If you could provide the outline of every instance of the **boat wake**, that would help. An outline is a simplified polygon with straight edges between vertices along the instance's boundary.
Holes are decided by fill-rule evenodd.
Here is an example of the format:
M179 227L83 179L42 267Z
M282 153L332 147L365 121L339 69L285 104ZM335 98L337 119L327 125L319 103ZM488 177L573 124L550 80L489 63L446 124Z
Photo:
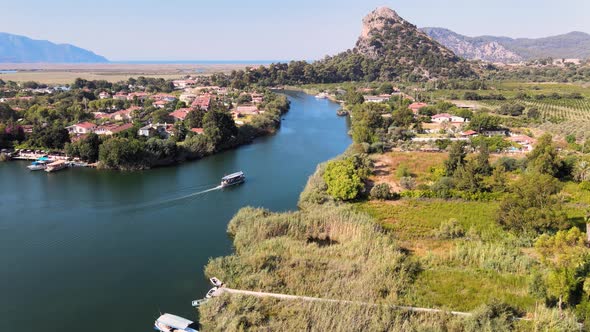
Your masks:
M193 193L178 197L166 199L159 201L155 201L149 202L142 204L137 204L122 208L118 211L135 211L148 208L163 207L172 203L173 203L185 200L214 191L222 189L221 184L219 186L212 188Z

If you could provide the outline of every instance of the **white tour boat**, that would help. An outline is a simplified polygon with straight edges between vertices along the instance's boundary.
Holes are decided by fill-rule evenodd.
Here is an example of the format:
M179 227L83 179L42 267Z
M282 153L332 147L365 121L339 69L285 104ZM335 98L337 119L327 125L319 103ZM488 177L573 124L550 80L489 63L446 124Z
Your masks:
M221 187L223 188L234 185L243 183L245 181L245 177L244 173L241 171L223 177L221 181Z

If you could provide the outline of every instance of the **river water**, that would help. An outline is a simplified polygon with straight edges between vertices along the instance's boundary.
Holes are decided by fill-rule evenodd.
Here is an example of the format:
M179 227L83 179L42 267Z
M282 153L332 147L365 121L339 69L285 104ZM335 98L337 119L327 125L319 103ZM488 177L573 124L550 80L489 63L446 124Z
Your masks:
M298 92L286 92L292 103L290 112L284 116L282 127L276 135L259 139L252 144L198 161L172 167L130 173L81 169L70 169L50 174L28 171L24 162L0 163L0 304L1 330L40 331L152 331L153 322L161 312L174 313L193 320L197 318L190 300L201 298L210 287L202 272L209 258L231 253L231 242L226 233L227 223L240 208L249 205L280 211L296 209L298 196L317 164L343 152L350 143L346 119L336 117L337 104ZM218 186L221 176L242 169L248 178L245 184L233 188L197 193Z

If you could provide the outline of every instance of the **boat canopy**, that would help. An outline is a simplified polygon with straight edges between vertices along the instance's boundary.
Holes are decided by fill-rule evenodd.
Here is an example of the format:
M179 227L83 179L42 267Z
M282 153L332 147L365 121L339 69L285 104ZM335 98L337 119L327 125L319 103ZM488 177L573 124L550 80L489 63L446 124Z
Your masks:
M244 175L245 174L241 171L223 177L222 180L224 181L229 180L234 178L243 177Z
M45 156L38 158L37 161L51 161L51 159Z
M187 319L174 315L166 313L164 314L158 318L158 322L176 329L181 329L183 330L190 326L193 322Z

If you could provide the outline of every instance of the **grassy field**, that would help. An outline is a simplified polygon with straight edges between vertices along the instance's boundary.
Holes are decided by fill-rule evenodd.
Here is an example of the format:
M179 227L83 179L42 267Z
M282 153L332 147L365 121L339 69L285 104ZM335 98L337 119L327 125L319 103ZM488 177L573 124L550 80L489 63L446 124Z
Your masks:
M442 223L454 218L466 230L473 228L484 239L495 239L504 235L494 221L495 214L498 206L498 202L470 202L450 200L428 199L408 199L394 202L366 202L355 205L359 210L367 213L373 217L385 228L393 231L396 237L403 240L417 240L433 237L433 232L437 230Z
M420 261L422 270L403 298L403 302L421 306L443 308L455 310L470 311L494 299L500 300L528 311L534 310L535 301L527 292L529 268L533 266L533 261L525 252L505 242L517 242L496 224L494 219L498 204L494 202L476 202L433 200L417 200L411 199L391 203L377 202L368 202L355 204L356 209L370 215L394 237L401 245ZM441 225L453 218L466 232L466 236L459 239L441 239L436 235Z

